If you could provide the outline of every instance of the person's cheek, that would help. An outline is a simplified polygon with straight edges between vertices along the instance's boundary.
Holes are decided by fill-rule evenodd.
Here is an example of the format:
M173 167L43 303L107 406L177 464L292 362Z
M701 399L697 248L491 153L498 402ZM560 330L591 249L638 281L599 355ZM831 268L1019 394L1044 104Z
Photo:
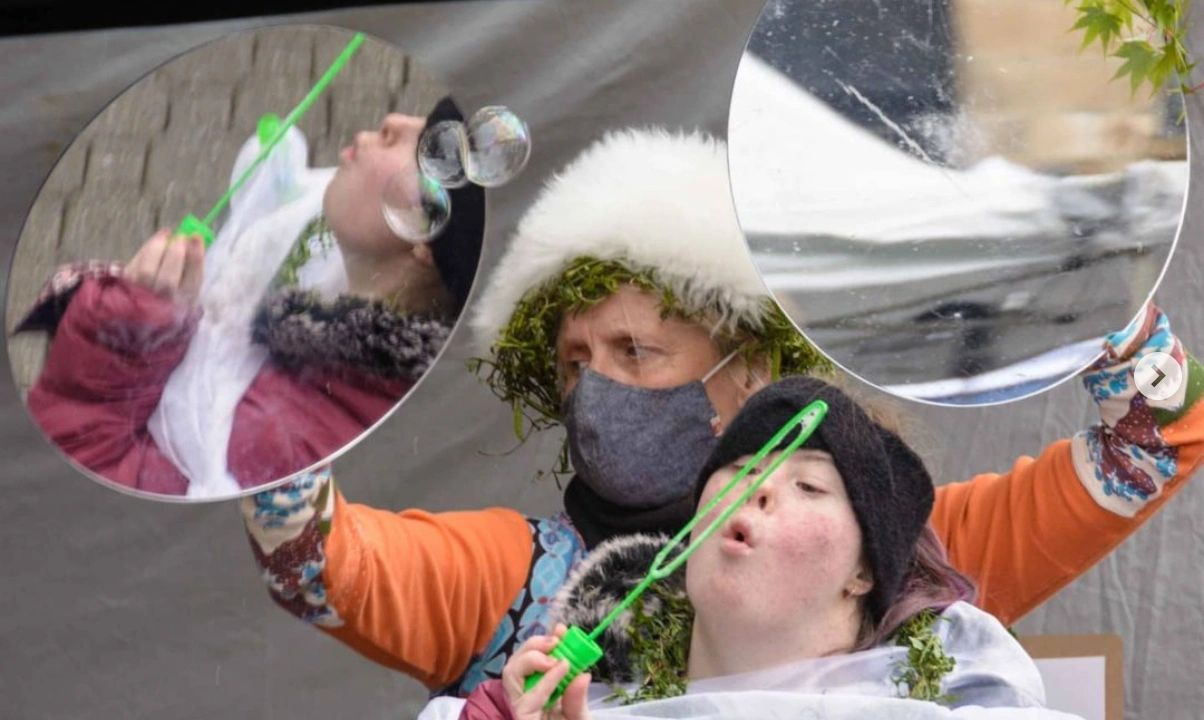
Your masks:
M844 537L847 533L833 519L822 513L804 513L779 525L774 544L778 552L786 561L819 569L833 563L840 554L841 545L848 544L851 538Z
M700 578L703 576L705 562L699 554L695 553L686 563L685 573L686 591L688 596L695 598L696 602L701 596Z
M722 488L725 482L730 479L730 475L727 471L721 470L712 474L703 489L698 503L697 510L700 510L708 505L716 496Z
M712 475L700 497L696 512L700 511L704 508L718 495L734 475L730 471L721 470ZM721 514L730 502L730 498L726 498L706 514L697 524L691 534L691 539L696 538ZM733 495L738 493L733 489Z

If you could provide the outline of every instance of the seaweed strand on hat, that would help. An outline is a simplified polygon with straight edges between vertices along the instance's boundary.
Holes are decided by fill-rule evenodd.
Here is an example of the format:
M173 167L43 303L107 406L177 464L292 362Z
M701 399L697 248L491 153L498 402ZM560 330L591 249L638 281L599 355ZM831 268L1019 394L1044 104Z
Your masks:
M698 132L675 133L660 129L630 129L608 133L550 181L525 216L476 305L473 321L479 355L471 365L498 397L513 407L517 436L559 424L562 398L556 371L556 338L563 317L591 308L628 284L659 297L664 317L672 314L707 326L725 354L738 348L747 360L760 355L769 361L773 376L830 371L832 366L795 328L770 295L752 263L737 222L728 184L725 143Z

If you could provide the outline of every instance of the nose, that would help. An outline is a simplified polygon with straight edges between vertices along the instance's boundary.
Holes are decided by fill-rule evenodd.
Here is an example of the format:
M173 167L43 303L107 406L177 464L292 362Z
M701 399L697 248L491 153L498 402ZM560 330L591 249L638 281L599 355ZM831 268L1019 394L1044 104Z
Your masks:
M748 501L764 512L772 512L775 502L776 494L773 486L769 479L760 485Z

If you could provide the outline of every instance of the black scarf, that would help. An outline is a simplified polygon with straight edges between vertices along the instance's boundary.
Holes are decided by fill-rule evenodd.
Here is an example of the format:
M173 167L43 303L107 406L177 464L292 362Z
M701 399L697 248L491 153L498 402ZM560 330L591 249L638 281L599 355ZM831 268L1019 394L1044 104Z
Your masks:
M695 500L692 493L667 505L648 509L635 509L615 504L599 496L582 481L575 477L567 485L564 498L566 510L575 527L585 542L587 549L593 549L603 542L614 537L640 533L661 533L673 537L695 514Z

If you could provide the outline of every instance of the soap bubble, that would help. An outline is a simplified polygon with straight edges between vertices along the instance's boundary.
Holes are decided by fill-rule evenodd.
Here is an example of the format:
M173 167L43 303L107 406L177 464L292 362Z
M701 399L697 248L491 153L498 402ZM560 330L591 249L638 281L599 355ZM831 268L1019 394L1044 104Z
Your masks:
M419 141L418 152L419 165L422 173L448 188L460 188L468 183L461 160L466 141L465 131L462 123L452 120L446 120L438 123L424 131Z
M419 172L414 167L391 176L384 189L382 203L383 216L391 231L403 240L414 243L429 242L439 235L449 220L451 211L451 200L447 191L441 184Z
M524 168L530 153L530 136L526 123L507 108L500 106L487 106L476 112L469 121L465 129L466 141L462 160L465 174L471 182L486 187L497 187L513 179Z

